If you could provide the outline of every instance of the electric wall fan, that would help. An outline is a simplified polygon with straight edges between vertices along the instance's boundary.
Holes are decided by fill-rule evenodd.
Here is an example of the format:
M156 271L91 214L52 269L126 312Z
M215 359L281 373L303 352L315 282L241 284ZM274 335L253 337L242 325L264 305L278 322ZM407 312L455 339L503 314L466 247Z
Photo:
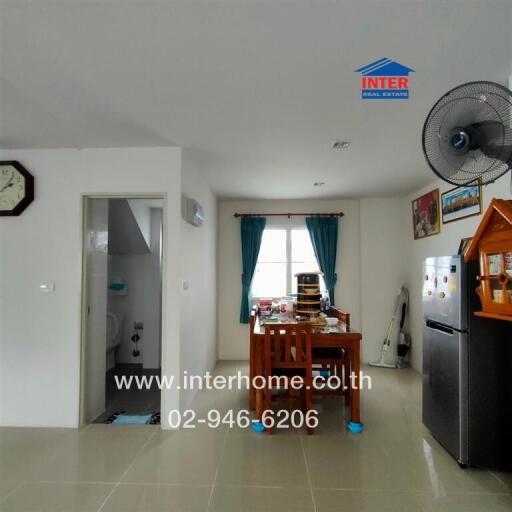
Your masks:
M424 125L422 138L423 150L427 161L434 173L444 180L457 186L464 185L479 179L483 185L493 182L512 168L512 91L496 83L482 81L463 84L453 89L440 98L429 113Z

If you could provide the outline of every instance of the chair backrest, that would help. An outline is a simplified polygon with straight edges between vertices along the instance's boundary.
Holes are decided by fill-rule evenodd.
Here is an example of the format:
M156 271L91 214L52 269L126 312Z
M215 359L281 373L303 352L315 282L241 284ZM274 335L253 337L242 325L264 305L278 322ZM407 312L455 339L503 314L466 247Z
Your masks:
M312 365L312 328L310 324L302 323L295 324L274 324L265 326L265 336L264 349L265 367L267 371L273 368L302 368L311 371Z
M331 307L329 311L329 315L333 317L335 317L339 319L341 327L347 332L350 332L350 313Z

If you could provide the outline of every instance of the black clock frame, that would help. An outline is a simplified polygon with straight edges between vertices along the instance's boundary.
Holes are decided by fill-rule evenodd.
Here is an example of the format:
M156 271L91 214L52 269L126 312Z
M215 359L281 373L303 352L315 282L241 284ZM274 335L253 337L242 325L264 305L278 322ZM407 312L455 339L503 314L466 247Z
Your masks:
M34 199L34 178L32 174L24 168L24 166L17 161L0 161L0 166L12 166L25 178L25 197L11 210L0 210L0 216L18 216L25 210Z

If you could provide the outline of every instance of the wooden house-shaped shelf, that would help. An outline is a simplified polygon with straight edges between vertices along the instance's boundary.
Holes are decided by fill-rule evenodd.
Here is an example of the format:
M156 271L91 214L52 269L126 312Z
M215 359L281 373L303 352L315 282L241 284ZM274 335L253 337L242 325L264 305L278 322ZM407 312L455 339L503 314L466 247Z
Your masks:
M477 290L482 306L482 311L476 312L475 315L497 319L512 321L512 200L493 199L484 215L480 224L464 256L466 262L479 259L480 271L478 278L480 285Z

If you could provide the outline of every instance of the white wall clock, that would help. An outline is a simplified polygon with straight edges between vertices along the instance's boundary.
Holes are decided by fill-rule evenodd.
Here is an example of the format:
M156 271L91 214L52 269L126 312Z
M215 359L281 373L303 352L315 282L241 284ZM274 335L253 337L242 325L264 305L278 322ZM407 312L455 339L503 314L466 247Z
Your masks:
M34 199L34 178L18 161L0 161L0 216L16 216L21 214Z

